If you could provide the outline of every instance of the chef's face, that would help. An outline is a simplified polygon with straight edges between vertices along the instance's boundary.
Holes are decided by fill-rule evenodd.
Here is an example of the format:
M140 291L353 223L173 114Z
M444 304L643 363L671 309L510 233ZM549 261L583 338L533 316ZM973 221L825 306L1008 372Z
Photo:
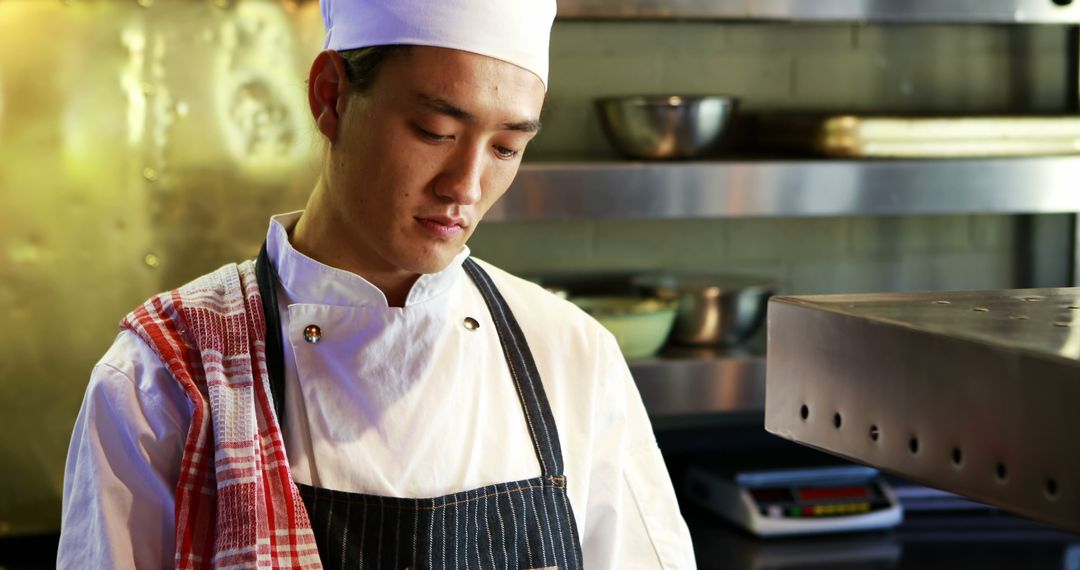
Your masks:
M492 204L507 190L518 170L526 145L536 135L545 92L541 79L523 68L492 58L461 51L429 47L411 47L406 53L388 58L380 65L373 86L361 92L350 91L343 99L335 135L331 137L323 175L327 205L334 213L335 234L346 241L351 256L370 270L406 274L441 272L458 254Z

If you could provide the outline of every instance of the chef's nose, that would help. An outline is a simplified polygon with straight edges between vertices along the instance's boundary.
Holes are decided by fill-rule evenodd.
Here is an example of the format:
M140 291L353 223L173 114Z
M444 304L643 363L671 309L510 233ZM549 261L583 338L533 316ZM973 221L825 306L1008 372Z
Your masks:
M435 190L439 196L460 205L471 205L479 201L482 193L481 182L484 163L482 151L478 149L461 149L452 156L436 181Z

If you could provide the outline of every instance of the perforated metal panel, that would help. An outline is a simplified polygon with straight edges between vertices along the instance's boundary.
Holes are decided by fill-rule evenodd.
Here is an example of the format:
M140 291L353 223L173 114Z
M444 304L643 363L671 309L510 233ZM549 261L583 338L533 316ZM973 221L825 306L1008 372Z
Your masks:
M1080 375L1080 288L977 292L779 297L770 301L767 360L766 429L774 434L1073 531L1080 531Z

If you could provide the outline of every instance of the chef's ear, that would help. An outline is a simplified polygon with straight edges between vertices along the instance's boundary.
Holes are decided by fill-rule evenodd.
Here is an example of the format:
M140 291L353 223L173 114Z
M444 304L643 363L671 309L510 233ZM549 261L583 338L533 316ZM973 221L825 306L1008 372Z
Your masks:
M310 108L318 128L332 143L336 138L341 118L350 89L341 54L332 50L326 50L317 55L311 67L308 83L308 95Z

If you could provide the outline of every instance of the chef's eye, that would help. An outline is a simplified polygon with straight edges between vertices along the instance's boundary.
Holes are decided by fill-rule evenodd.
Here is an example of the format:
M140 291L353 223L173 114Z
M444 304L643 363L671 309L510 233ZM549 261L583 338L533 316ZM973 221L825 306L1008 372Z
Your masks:
M513 159L518 155L518 151L499 145L495 145L494 149L496 153L500 158L507 159Z
M427 130L423 128L418 126L414 126L414 127L421 137L433 142L442 142L453 139L453 137L449 135L441 135Z

